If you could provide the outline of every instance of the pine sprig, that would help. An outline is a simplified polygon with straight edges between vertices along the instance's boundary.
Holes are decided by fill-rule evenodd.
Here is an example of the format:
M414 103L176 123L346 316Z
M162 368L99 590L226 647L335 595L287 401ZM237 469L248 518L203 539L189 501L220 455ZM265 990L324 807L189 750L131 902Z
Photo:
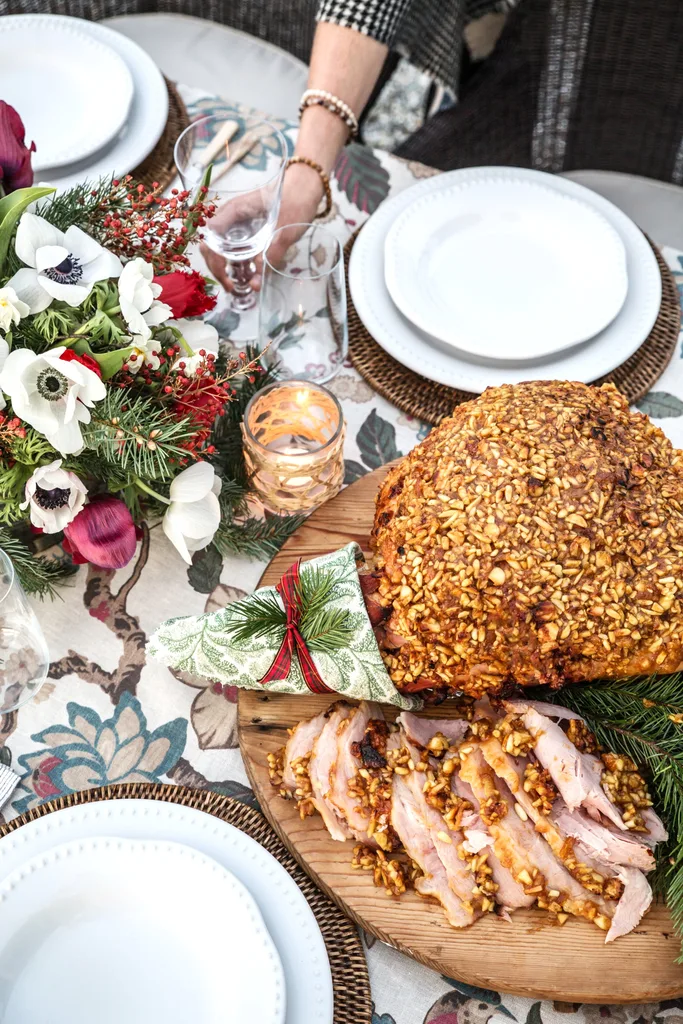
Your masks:
M274 517L266 519L247 517L242 519L230 518L224 515L213 541L222 556L241 555L256 559L272 558L279 550L284 542L304 521L304 516Z
M302 571L297 596L301 612L299 629L309 650L329 653L347 646L353 634L353 630L348 621L347 609L332 609L327 607L335 582L332 573L310 568ZM266 592L256 594L231 606L233 620L227 628L234 640L238 642L269 637L274 646L281 643L287 620L286 613L275 594Z
M102 209L108 206L112 190L112 176L102 178L97 182L83 181L52 197L38 206L36 213L47 220L54 226L65 233L70 226L74 225L91 234L91 229L94 222L102 217Z
M643 677L568 687L559 692L538 694L545 700L567 707L584 717L600 743L608 750L628 756L648 773L648 781L655 808L665 821L669 832L669 841L657 848L657 870L653 878L653 888L665 897L677 933L683 940L683 674L677 673L672 675ZM683 962L683 950L678 961Z
M76 572L78 567L65 562L35 555L17 536L8 530L0 528L0 547L11 560L18 579L27 594L43 597L56 597L58 592L55 588Z
M194 436L195 429L188 418L177 420L171 417L153 399L142 396L132 397L129 391L109 389L105 398L97 404L90 423L82 428L85 446L116 466L120 472L128 472L144 480L167 480L178 474L179 462L187 459L188 451L182 446Z

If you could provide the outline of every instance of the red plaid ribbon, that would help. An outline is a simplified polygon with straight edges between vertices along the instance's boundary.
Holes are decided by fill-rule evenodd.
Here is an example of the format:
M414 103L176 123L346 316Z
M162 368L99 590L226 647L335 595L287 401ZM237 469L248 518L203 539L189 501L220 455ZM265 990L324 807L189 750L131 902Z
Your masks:
M299 629L301 610L299 602L299 560L284 573L276 588L283 601L287 616L286 631L280 648L272 664L259 683L264 684L278 680L284 680L288 677L295 651L306 684L312 692L320 694L333 692L323 681L314 663Z

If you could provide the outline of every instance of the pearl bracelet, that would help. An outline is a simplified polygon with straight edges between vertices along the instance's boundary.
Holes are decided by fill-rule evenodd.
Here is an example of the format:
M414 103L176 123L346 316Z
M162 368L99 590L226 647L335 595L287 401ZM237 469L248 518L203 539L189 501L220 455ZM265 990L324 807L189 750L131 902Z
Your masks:
M307 89L302 95L299 108L299 118L306 108L313 105L320 105L336 115L345 123L349 130L351 140L359 135L359 126L358 119L349 105L327 90L319 89Z

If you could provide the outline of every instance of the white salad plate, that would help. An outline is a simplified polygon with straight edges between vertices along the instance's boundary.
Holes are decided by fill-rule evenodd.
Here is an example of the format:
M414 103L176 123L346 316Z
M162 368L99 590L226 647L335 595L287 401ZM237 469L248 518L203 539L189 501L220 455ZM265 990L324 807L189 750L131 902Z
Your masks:
M85 159L109 143L124 126L133 97L135 83L125 60L112 48L83 29L85 23L77 19L37 15L5 16L0 19L0 77L2 98L17 110L25 126L27 141L36 141L36 151L31 162L35 172L66 165Z
M281 962L258 908L247 889L224 866L196 850L176 843L101 837L79 840L53 847L16 868L0 885L0 1019L6 1024L121 1024L147 1024L154 1020L172 1024L200 1021L204 1024L283 1024L285 1017L285 982Z
M245 886L255 901L279 955L284 970L286 993L286 1024L333 1024L333 986L325 944L315 918L302 892L281 864L253 839L234 827L204 812L176 804L150 800L125 799L96 802L56 811L28 823L0 840L0 886L29 860L47 853L56 846L77 841L87 841L93 836L183 844L210 858L226 869ZM189 938L198 954L203 956L208 944L206 936L193 934ZM233 970L227 958L223 964L224 993L230 994L229 978ZM115 966L109 964L110 987L123 982L123 977ZM233 921L218 924L226 939L234 932ZM184 1024L190 1021L209 1023L196 1014L186 1017ZM108 1019L97 1014L91 1019L99 1024L109 1024ZM133 1019L123 1014L115 1023L133 1024ZM36 1024L44 1018L37 1016L20 1024ZM147 1021L165 1019L162 1014L149 1016ZM238 1024L261 1018L245 1016ZM129 880L121 879L119 889L124 889ZM228 1024L232 1018L227 1017L220 1024ZM50 1017L50 1024L58 1023Z
M654 253L642 232L624 213L606 199L568 179L526 169L485 167L453 171L426 179L385 201L366 223L353 246L349 268L349 286L354 305L365 327L385 351L404 366L433 381L479 394L487 387L533 379L566 379L589 383L610 372L632 355L647 337L655 322L661 305L661 277ZM579 198L602 214L620 236L625 248L629 287L623 306L613 321L597 336L569 350L547 357L522 363L513 360L491 362L460 351L422 331L404 317L393 302L385 283L384 256L386 237L394 221L418 198L456 185L461 181L490 177L492 173L515 180L522 178L551 184L562 194ZM490 302L494 302L498 278L505 275L506 267L498 264L492 253Z
M161 137L167 123L169 104L167 87L161 72L150 56L136 43L119 32L95 22L58 15L7 15L0 18L0 27L10 21L34 23L36 19L47 21L51 27L63 22L68 26L74 25L93 40L107 46L124 61L132 77L134 93L128 116L122 129L115 139L85 160L59 169L50 169L40 178L36 175L36 181L48 181L61 191L86 180L95 182L101 178L113 175L123 176L139 165L152 151ZM61 120L67 119L63 110Z
M465 180L419 197L393 222L385 241L385 279L390 295L401 312L422 330L465 352L484 358L525 360L548 356L593 337L613 320L624 303L628 288L625 248L619 235L602 214L577 197L566 195L541 182L491 173L488 177Z

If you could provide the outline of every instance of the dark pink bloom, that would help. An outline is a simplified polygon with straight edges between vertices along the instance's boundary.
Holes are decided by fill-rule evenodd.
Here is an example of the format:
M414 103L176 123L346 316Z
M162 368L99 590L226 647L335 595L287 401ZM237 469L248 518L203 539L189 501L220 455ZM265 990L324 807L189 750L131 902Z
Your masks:
M54 756L49 756L42 761L34 772L32 778L34 790L37 796L44 800L54 796L60 795L60 790L52 781L50 777L50 772L55 768L62 764L61 760Z
M72 557L75 562L89 562L101 568L118 569L127 565L134 556L136 547L136 530L130 511L123 501L110 495L95 496L65 529L63 547Z
M31 166L31 155L36 149L34 142L28 148L25 144L25 132L23 122L15 109L5 102L0 100L0 185L6 194L20 188L32 186L33 174Z
M193 317L201 316L215 307L217 300L217 296L211 296L206 293L206 282L204 278L197 270L176 271L163 275L154 277L154 283L162 287L162 291L159 299L171 307L174 318Z

